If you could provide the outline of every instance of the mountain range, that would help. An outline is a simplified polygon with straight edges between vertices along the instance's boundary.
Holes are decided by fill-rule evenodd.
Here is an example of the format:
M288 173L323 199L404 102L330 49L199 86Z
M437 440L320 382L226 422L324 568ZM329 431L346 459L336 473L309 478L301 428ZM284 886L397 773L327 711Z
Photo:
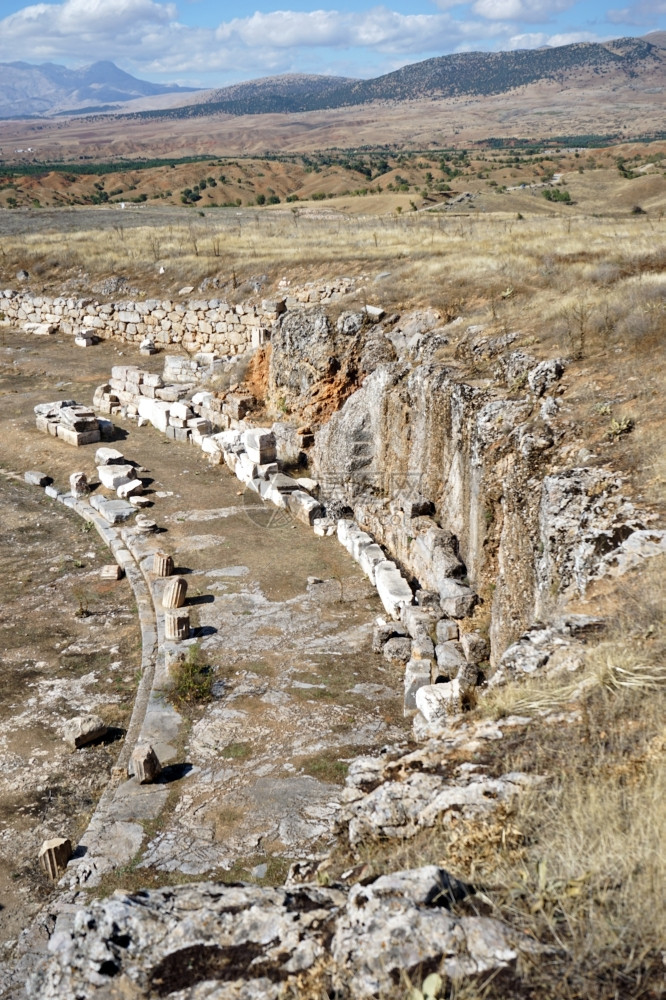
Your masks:
M13 118L56 114L66 112L109 110L134 99L178 92L191 93L194 88L156 84L138 79L120 69L111 61L100 61L76 71L53 63L36 65L20 62L0 64L0 118Z
M78 71L51 64L33 65L25 63L0 64L0 118L12 118L108 112L151 118L188 118L217 114L240 115L299 113L356 106L370 103L418 101L496 95L543 82L582 87L638 86L660 89L666 85L666 32L653 32L643 38L624 38L601 43L577 43L557 47L501 52L475 52L446 55L411 64L377 78L362 80L343 77L293 74L268 77L210 90L155 84L135 78L109 62L99 62ZM159 98L173 94L168 107L160 106Z
M610 84L654 77L656 82L666 83L666 50L659 44L640 38L625 38L603 43L578 43L558 47L502 52L476 52L447 55L407 65L396 71L368 80L343 80L333 77L275 77L202 93L184 107L143 112L148 115L177 117L207 115L215 111L236 115L324 110L385 101L396 102L499 94L542 81L560 81L569 85L576 77L583 82L584 77L607 78ZM657 36L666 37L666 33L653 33ZM316 87L311 84L313 80L320 81Z

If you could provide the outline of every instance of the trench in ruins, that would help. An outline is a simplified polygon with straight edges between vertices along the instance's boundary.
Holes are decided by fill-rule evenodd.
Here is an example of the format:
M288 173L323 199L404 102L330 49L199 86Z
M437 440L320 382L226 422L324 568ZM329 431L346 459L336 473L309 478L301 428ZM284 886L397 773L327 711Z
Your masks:
M164 773L162 809L157 816L135 817L142 834L133 858L109 875L95 892L212 877L269 884L281 882L292 860L317 856L331 844L330 823L350 759L406 737L400 672L370 650L373 621L382 609L373 587L334 538L320 538L285 514L268 517L254 507L248 512L237 480L223 468L210 468L200 450L169 441L153 428L117 421L122 453L148 470L151 514L165 532L159 537L188 581L188 607L203 660L212 667L212 700L184 711L176 759ZM95 483L95 444L74 449L35 430L34 404L65 396L86 402L115 362L138 362L138 352L108 342L78 356L73 374L71 341L63 336L36 343L10 331L3 335L0 402L3 443L1 498L5 518L19 517L29 543L3 532L3 557L8 575L20 549L22 572L13 574L6 621L17 641L4 671L17 679L4 703L0 903L7 936L14 938L53 889L36 870L36 854L42 840L67 834L76 844L116 759L138 677L138 631L127 580L100 586L99 567L112 558L75 514L17 480L28 467L44 470L65 491L70 473L80 469ZM59 729L67 718L88 710L109 717L116 741L71 752L62 742ZM15 808L17 788L36 808ZM160 357L140 360L143 368L161 369ZM63 649L79 649L75 672ZM42 799L52 800L57 788L58 809L44 807Z

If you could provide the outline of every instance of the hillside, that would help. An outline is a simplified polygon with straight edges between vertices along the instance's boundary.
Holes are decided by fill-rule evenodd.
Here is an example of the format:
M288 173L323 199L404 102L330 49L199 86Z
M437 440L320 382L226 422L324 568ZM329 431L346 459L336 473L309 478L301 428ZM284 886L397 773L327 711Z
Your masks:
M0 118L15 118L46 114L56 114L84 109L88 111L109 110L108 104L116 105L141 97L155 96L175 92L191 92L194 88L156 84L135 78L108 61L100 61L81 69L73 70L51 63L36 65L23 62L0 64Z
M459 53L434 58L405 66L394 72L369 80L349 80L335 86L335 78L299 77L297 86L285 86L283 82L291 78L276 77L211 92L203 103L189 103L186 107L140 112L141 117L186 117L207 116L215 112L236 115L313 111L340 108L377 102L399 102L501 94L541 82L552 81L570 86L577 81L582 84L591 77L598 83L600 77L607 86L650 78L664 82L666 55L660 46L641 39L625 38L603 44L580 43L551 48L489 53L485 52Z

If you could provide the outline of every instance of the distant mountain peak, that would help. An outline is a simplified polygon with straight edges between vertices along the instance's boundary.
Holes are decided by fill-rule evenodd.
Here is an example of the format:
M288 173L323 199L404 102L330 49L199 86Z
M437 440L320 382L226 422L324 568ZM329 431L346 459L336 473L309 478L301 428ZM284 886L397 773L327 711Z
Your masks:
M177 92L190 93L197 89L173 85L155 84L132 76L109 60L100 60L88 66L74 70L54 63L30 64L23 61L0 65L0 117L21 117L59 113L69 110L79 111L88 107L92 110L101 105L121 105L125 102L141 97L149 97Z

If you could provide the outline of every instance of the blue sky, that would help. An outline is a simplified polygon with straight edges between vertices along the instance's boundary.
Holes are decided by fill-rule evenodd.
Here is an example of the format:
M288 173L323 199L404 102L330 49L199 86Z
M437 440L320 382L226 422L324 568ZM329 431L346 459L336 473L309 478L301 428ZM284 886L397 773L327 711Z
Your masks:
M317 4L303 0L286 0L281 6L264 2L246 4L208 0L65 0L25 5L15 0L0 0L0 62L23 60L32 63L50 61L74 67L108 58L130 73L150 80L208 87L285 72L325 73L368 78L432 56L471 50L501 50L601 40L626 35L640 35L666 26L666 0L472 0L462 3L451 0L387 0L379 4L348 0Z

